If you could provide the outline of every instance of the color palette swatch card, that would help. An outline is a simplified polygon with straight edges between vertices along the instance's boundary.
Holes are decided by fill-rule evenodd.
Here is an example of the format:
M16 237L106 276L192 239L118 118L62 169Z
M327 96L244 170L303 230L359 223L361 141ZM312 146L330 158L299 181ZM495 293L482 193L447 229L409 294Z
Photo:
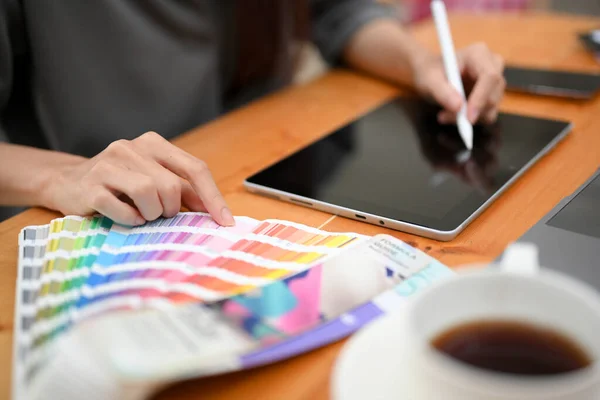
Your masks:
M83 311L87 308L104 309L96 318L87 318L55 341L55 353L35 379L27 382L23 393L30 399L44 398L50 393L57 398L78 398L85 388L95 387L91 398L102 400L112 398L145 399L160 386L173 381L255 367L294 356L343 338L385 313L399 311L409 298L435 282L452 276L453 272L426 254L393 237L382 235L369 238L351 234L333 234L281 221L260 222L253 227L250 219L240 219L239 232L224 229L213 244L217 255L227 261L217 265L239 265L237 261L255 265L270 265L269 271L279 271L262 281L244 282L244 291L237 287L221 292L199 280L182 282L198 282L203 291L193 292L183 288L190 297L173 296L178 290L170 290L167 283L161 291L147 292L147 288L110 292L112 296L96 298L87 294L77 304ZM99 260L114 254L116 249L127 249L125 242L145 229L126 230L118 227L111 230L93 266L87 284L101 286L116 280L97 281L94 277L102 267L120 265L117 258L105 265ZM219 247L219 240L230 235L239 235L232 245ZM115 298L136 297L138 302L118 303ZM278 256L273 247L290 250L286 255ZM161 251L185 250L162 245ZM155 251L150 244L138 251ZM240 249L261 249L265 252L240 251ZM105 312L123 309L124 305L130 312ZM306 237L300 242L287 238ZM117 239L122 241L117 246L110 242ZM138 262L131 258L121 264ZM135 275L130 281L141 279ZM130 311L136 303L137 311ZM260 237L270 232L269 238Z
M55 220L48 225L27 227L20 234L19 270L16 295L13 386L16 398L37 379L39 373L56 354L56 342L74 327L103 315L136 310L168 310L187 303L213 304L250 291L303 271L365 240L363 236L351 233L331 233L287 221L271 220L260 221L245 217L237 217L235 227L220 227L205 213L180 213L172 218L162 218L139 227L120 226L103 217L86 218L68 217Z
M112 221L102 217L84 218L71 216L52 221L49 225L22 229L19 240L20 246L16 298L14 347L13 358L15 362L13 376L20 379L13 380L13 386L27 375L35 375L42 360L50 356L51 346L46 346L68 329L73 318L71 312L74 308L78 298L78 288L85 283L89 271L96 259L112 225ZM28 366L25 370L25 359Z

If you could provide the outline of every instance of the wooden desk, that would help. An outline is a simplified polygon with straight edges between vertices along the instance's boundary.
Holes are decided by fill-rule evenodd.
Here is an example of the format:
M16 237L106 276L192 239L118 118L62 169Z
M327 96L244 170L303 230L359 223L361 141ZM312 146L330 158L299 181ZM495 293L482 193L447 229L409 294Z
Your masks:
M367 234L386 232L428 252L450 266L494 259L507 244L521 235L559 201L582 183L600 164L600 98L590 102L580 102L507 94L502 105L503 110L525 114L572 120L576 126L570 137L536 165L491 207L452 242L442 243L328 215L320 212L249 194L242 187L243 179L267 165L285 156L397 94L398 89L372 79L341 71L335 71L313 83L281 92L182 136L175 143L209 163L218 183L235 214L263 218L280 218L337 231L355 231ZM511 63L533 66L592 71L599 71L600 67L576 40L575 32L597 27L600 21L595 19L542 14L520 16L507 14L484 16L455 15L450 19L455 41L458 47L482 40ZM342 343L338 343L302 356L273 365L249 371L180 383L158 394L156 399L306 399L328 399L330 370ZM13 316L17 257L17 233L26 225L46 223L57 214L38 209L28 211L0 224L0 264L3 274L0 285L0 398L8 398L10 386ZM414 33L425 45L437 47L434 28L430 22L414 28Z

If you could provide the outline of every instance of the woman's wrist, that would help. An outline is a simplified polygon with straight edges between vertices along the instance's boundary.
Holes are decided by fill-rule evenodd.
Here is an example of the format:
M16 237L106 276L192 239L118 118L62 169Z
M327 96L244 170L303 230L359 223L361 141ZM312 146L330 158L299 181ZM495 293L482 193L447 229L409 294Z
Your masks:
M418 43L413 39L413 42L411 43L407 52L407 58L410 71L411 80L409 84L413 89L418 89L418 85L417 78L419 76L419 72L438 57L428 49Z
M418 89L417 80L421 68L437 56L417 41L412 34L396 21L389 19L380 19L369 23L359 30L349 42L344 54L346 62L354 67L400 85Z
M86 160L86 158L65 153L54 153L48 163L48 167L41 170L36 183L37 188L32 198L35 202L34 205L60 211L61 207L60 193L64 192L67 185L75 183L68 181L68 171Z
M86 160L82 157L54 151L45 150L19 145L0 143L0 205L19 206L40 206L52 209L58 209L59 204L56 199L55 193L63 189L67 183L60 179L64 172Z

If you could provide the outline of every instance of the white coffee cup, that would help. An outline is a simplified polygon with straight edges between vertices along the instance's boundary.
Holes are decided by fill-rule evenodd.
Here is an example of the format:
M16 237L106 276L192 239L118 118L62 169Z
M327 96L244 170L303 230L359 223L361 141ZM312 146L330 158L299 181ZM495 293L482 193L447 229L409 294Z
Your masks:
M537 264L537 250L534 246L518 244L511 247L501 265L464 271L451 278L433 286L419 294L400 312L382 318L354 336L346 345L336 365L332 385L333 397L339 400L372 399L447 400L600 400L600 297L596 291L584 284L566 276L540 268ZM542 377L529 377L497 373L472 367L442 354L431 346L431 341L441 333L464 323L485 320L497 321L501 320L520 321L560 332L580 345L593 361L591 366L571 373Z

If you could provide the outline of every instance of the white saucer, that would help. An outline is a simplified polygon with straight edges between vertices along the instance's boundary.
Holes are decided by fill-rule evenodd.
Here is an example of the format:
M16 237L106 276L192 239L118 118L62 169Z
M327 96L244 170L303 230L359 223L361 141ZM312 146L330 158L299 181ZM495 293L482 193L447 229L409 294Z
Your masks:
M411 374L411 364L407 341L401 336L405 336L403 326L406 322L406 312L400 312L389 315L383 316L357 333L346 343L335 365L332 380L332 400L396 399L413 400L417 398L415 387Z

